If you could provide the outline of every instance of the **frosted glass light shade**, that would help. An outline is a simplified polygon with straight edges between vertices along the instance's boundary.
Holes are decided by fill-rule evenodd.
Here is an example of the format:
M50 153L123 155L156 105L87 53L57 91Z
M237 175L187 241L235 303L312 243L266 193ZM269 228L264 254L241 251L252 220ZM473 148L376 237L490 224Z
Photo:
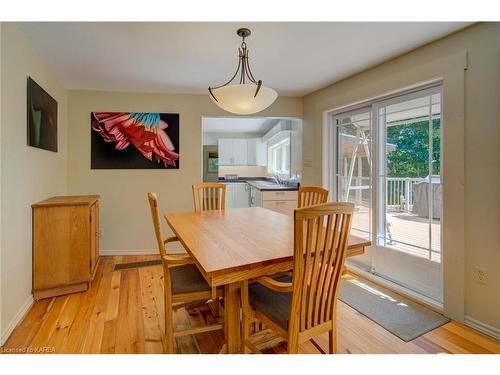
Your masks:
M212 90L213 94L217 98L217 102L210 94L212 101L221 108L229 112L242 115L257 113L269 107L276 99L278 95L276 91L262 85L256 97L254 97L257 86L254 84L238 84L236 85L228 85Z

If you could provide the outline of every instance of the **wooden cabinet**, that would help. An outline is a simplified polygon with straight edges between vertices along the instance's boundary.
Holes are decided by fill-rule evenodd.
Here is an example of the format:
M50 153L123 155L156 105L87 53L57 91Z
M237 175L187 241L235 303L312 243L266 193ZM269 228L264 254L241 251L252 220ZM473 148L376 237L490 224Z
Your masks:
M33 293L35 300L70 293L88 290L96 272L99 258L99 195L89 196L58 196L33 204Z
M261 200L262 198L262 207L268 209L284 214L291 216L293 216L294 211L297 207L298 191L262 191Z

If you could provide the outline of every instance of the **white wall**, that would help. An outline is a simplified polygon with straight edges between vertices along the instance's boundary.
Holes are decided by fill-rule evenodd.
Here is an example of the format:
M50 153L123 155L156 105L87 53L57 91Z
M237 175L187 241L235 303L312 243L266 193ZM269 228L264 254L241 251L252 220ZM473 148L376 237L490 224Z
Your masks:
M154 191L158 193L161 212L192 210L192 199L191 184L201 181L202 171L202 116L214 117L228 115L211 102L208 95L191 95L128 93L93 91L69 91L69 107L68 111L69 139L68 189L70 194L101 194L101 226L105 235L101 239L101 254L147 253L156 252L156 248L146 196L147 191ZM180 113L180 169L132 170L90 170L90 115L91 111L135 111ZM258 115L265 117L302 117L302 98L293 98L281 97L270 107Z
M452 165L454 170L444 196L445 200L452 196L457 205L445 205L444 225L454 222L443 243L453 243L457 245L445 250L445 257L449 256L445 279L453 273L454 281L443 291L454 301L462 304L463 318L471 324L475 321L484 328L500 331L500 152L500 128L498 112L500 97L499 71L500 59L500 23L481 23L415 50L385 63L322 89L304 98L304 159L310 159L312 163L304 168L304 184L322 184L322 174L323 112L353 103L432 78L444 77L443 110L449 115L443 119L448 132L444 136L445 147L448 151L443 153L444 173L447 169L446 163ZM475 265L488 268L490 280L487 286L474 282ZM450 128L453 123L457 125L456 129ZM462 217L462 226L458 223Z
M54 195L67 193L67 93L63 86L52 76L29 43L24 39L23 35L13 24L3 23L1 27L1 155L1 215L2 219L0 257L1 332L3 341L13 328L31 302L32 273L31 218L31 204ZM27 79L29 75L58 102L58 153L27 146Z

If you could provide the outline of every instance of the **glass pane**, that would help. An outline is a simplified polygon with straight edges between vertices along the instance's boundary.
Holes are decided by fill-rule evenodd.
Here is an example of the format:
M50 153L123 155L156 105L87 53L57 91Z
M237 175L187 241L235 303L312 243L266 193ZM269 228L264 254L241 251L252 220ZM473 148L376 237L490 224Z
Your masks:
M438 94L401 102L385 107L385 117L381 116L381 125L385 127L385 187L385 226L382 230L385 236L382 241L384 246L416 256L440 261L439 251L440 247L440 228L439 221L441 209L440 154L440 99ZM432 159L428 158L432 149Z
M336 119L337 131L337 200L351 202L355 204L355 211L352 224L352 234L367 238L371 238L371 133L371 111L351 115L345 114Z

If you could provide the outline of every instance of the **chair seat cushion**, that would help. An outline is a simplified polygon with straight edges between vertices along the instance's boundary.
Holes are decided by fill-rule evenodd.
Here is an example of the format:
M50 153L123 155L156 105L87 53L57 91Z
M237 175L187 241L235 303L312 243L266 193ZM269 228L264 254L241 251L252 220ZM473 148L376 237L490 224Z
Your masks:
M173 267L169 269L171 280L171 286L173 294L180 294L207 291L211 289L203 276L198 269L193 263L184 265Z
M288 328L288 321L290 316L290 312L292 296L292 292L276 292L258 283L249 285L249 302L254 308L266 316L286 331ZM291 282L291 277L288 276L284 276L276 279L277 281L286 282Z

